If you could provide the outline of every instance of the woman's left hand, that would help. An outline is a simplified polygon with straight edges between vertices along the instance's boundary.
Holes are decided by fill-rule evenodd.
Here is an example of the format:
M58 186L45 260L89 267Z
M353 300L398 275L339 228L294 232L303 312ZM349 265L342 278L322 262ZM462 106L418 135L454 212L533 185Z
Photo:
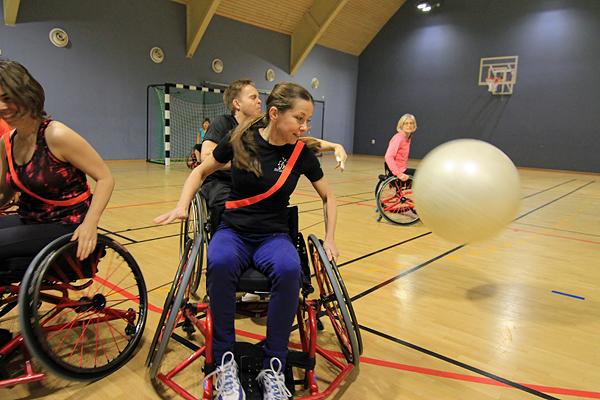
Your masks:
M329 240L325 240L323 243L323 246L326 254L329 261L335 261L339 256L339 252L334 242Z
M337 169L339 167L341 171L344 171L345 167L345 161L346 161L348 157L346 152L343 146L339 144L335 146L335 148L334 152L337 163L338 163L336 167Z
M83 260L89 256L96 246L97 240L97 229L96 225L87 223L84 221L75 231L70 241L78 240L77 249L77 257L79 260Z

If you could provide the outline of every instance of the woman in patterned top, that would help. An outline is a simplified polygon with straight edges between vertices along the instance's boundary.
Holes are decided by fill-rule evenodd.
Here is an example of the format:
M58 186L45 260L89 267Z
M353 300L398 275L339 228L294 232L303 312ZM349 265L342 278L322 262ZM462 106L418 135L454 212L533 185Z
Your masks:
M44 110L45 93L42 87L20 63L0 59L0 117L14 128L14 132L3 135L0 141L0 206L11 200L15 192L21 192L18 215L0 217L0 260L15 257L33 257L47 244L56 238L68 233L73 233L72 241L78 240L77 257L84 259L95 249L97 237L97 224L113 191L114 183L110 170L92 146L73 130L60 122L49 119ZM93 198L89 192L86 175L91 176L96 182ZM10 151L13 172L9 166L6 148Z

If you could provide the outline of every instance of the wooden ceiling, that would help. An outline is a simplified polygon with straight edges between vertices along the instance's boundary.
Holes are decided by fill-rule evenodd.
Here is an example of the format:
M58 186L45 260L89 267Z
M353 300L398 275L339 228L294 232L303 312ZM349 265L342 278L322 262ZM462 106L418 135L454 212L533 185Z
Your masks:
M407 0L170 0L186 6L186 24L187 58L193 56L213 16L218 15L262 28L291 36L290 73L294 74L313 48L317 44L356 56L360 55L375 36L388 21ZM4 16L5 24L12 25L19 22L17 17L21 0L3 0Z
M357 56L361 53L386 23L407 0L348 0L318 39L317 44ZM262 28L289 35L295 31L304 17L315 3L324 0L221 0L215 12L218 15ZM173 0L182 4L187 4L189 0Z

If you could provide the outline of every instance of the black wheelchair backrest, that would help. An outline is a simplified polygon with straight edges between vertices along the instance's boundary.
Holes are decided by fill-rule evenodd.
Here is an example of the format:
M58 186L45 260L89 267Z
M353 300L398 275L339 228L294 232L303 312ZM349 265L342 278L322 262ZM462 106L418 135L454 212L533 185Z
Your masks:
M288 222L289 234L298 252L301 264L302 274L302 290L311 293L313 290L310 279L311 275L308 254L305 240L302 234L299 230L298 213L298 206L288 206Z

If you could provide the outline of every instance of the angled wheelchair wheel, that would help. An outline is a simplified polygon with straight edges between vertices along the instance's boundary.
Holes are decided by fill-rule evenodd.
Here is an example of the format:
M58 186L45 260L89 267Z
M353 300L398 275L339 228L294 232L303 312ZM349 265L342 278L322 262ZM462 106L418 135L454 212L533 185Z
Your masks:
M359 326L351 302L339 273L336 265L328 260L324 249L321 242L316 236L311 234L308 239L309 254L312 262L320 293L320 300L324 309L330 320L340 344L342 352L348 362L358 366L360 354L362 353L362 339L360 335Z
M96 249L83 261L76 259L77 242L70 242L71 234L60 237L47 245L32 261L22 281L19 296L19 315L21 330L27 347L40 363L55 374L66 378L80 380L92 380L101 378L117 370L133 356L142 337L147 315L147 291L141 271L130 253L121 244L99 234Z
M167 348L168 343L177 323L182 318L181 311L187 304L190 296L190 282L195 269L193 265L198 255L199 249L202 244L198 238L195 242L188 242L183 256L180 260L180 265L177 273L170 290L156 331L154 337L146 363L151 379L155 379Z
M163 311L159 319L158 327L154 335L146 361L145 366L150 367L153 365L156 353L163 337L163 333L165 324L170 312L174 309L174 300L177 288L178 288L184 272L184 267L188 266L187 257L180 257L180 261L169 291L165 299L163 306ZM193 241L188 241L184 249L181 253L185 255L189 254Z
M405 183L395 176L391 176L379 185L376 197L377 208L381 216L391 223L403 225L411 225L419 220L412 197L413 196L412 185L412 176Z
M376 197L379 190L383 182L389 178L389 175L386 175L382 174L378 176L378 181L375 187L374 193L375 197Z
M180 231L180 260L184 253L186 243L189 241L194 241L197 236L202 242L194 268L195 269L190 282L190 288L192 293L196 293L199 287L201 279L203 267L205 250L208 239L208 218L206 202L203 196L198 191L188 209L188 218L181 222Z

